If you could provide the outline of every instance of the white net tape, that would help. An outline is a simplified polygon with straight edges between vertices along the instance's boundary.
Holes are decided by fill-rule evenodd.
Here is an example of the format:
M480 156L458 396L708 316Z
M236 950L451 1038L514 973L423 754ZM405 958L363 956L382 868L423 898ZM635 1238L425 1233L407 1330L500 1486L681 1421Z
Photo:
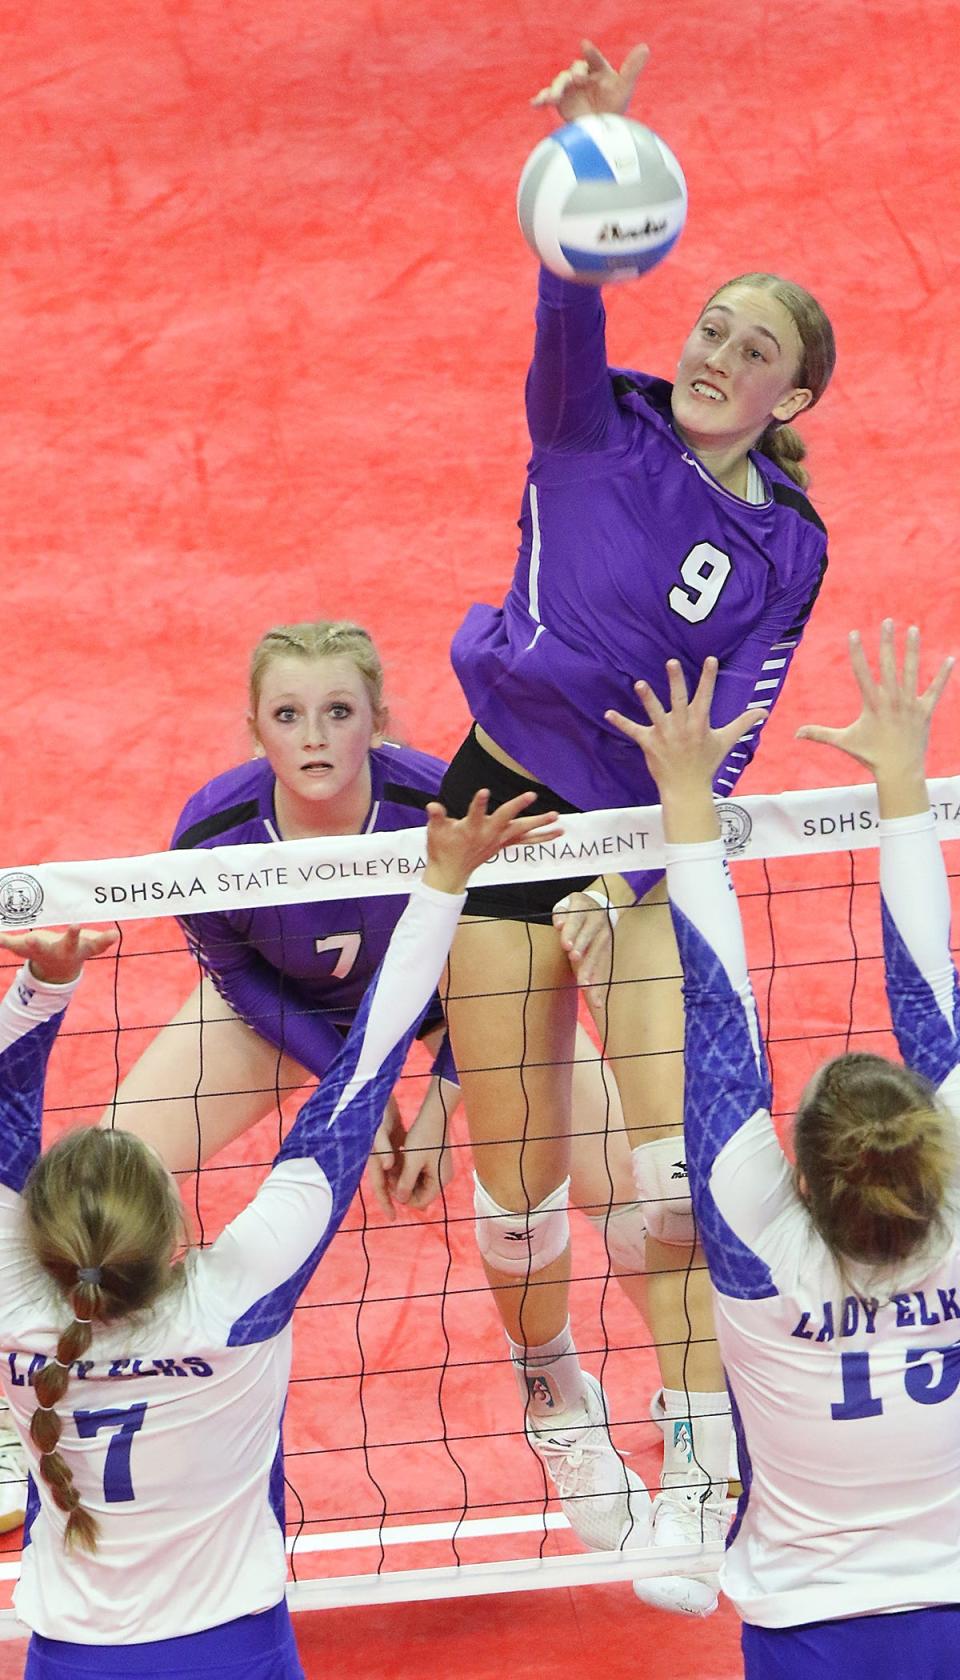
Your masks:
M335 898L385 895L404 890L425 866L423 830L395 832L158 853L119 859L33 865L0 871L0 926L43 926L133 919ZM877 843L876 789L861 785L723 800L718 806L729 858L741 861L864 849ZM562 838L546 843L507 848L474 875L475 885L564 877L594 869L596 874L657 868L664 860L659 806L564 816ZM960 777L931 781L931 797L944 839L960 838Z

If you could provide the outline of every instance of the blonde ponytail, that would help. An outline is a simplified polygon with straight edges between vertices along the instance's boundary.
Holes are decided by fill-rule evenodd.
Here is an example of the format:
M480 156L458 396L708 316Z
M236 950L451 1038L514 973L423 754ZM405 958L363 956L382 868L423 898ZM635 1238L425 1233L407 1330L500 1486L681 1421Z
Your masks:
M63 1425L55 1407L67 1391L71 1365L87 1351L92 1339L91 1325L96 1312L98 1291L95 1286L78 1284L72 1301L74 1320L60 1335L54 1360L44 1365L33 1380L37 1405L30 1422L30 1436L40 1453L40 1473L59 1509L68 1515L63 1543L68 1551L76 1545L92 1553L97 1549L99 1523L82 1504L70 1468L57 1448Z
M72 1365L89 1350L96 1324L108 1325L152 1306L164 1292L182 1280L182 1268L171 1265L176 1248L185 1236L182 1208L176 1186L160 1160L141 1140L123 1131L92 1127L69 1132L36 1162L24 1186L23 1199L31 1248L69 1307L73 1319L59 1335L55 1356L33 1378L37 1404L30 1421L30 1437L40 1453L40 1473L59 1509L67 1515L65 1546L96 1550L99 1524L84 1505L60 1446L63 1422L56 1408L67 1392Z
M770 425L757 442L756 449L767 457L802 489L806 489L810 481L809 474L801 464L806 455L806 446L799 432L791 424Z

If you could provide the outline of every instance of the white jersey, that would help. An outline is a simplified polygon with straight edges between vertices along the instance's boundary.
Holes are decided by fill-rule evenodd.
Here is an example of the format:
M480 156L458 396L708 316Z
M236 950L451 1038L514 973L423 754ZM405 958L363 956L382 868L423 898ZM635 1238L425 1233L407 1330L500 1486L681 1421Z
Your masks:
M878 1287L856 1268L845 1286L798 1193L772 1124L768 1076L746 964L736 901L718 843L669 847L668 885L684 970L686 1009L686 1154L698 1227L715 1290L717 1331L738 1428L744 1491L720 1576L724 1589L746 1622L771 1627L957 1602L960 1552L960 1220L953 1200L939 1244ZM881 823L881 880L887 988L896 1036L905 1062L930 1080L953 1113L960 1116L958 981L949 952L949 896L932 814Z
M70 1310L28 1249L20 1192L39 1150L44 1069L70 988L42 986L24 970L0 1010L0 1377L31 1464L27 1541L15 1602L18 1616L37 1632L59 1640L120 1645L170 1638L210 1628L280 1603L286 1584L281 1427L290 1367L291 1313L352 1200L380 1120L420 1017L432 999L464 900L418 884L341 1053L319 1090L308 1099L257 1196L208 1249L189 1255L182 1288L170 1292L147 1320L96 1331L90 1350L73 1366L66 1394L56 1407L64 1425L60 1445L83 1503L101 1525L97 1554L63 1548L64 1520L37 1471L38 1453L29 1438L34 1374L54 1353Z

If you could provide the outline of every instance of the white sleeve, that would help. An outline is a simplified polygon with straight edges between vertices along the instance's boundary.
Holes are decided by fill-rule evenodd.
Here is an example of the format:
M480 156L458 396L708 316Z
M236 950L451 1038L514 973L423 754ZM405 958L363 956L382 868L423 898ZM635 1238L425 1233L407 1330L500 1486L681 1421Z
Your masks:
M946 873L932 810L904 818L880 821L880 882L886 983L891 1016L900 1051L905 1063L931 1081L960 1118L960 1031L960 990L950 948L950 901Z

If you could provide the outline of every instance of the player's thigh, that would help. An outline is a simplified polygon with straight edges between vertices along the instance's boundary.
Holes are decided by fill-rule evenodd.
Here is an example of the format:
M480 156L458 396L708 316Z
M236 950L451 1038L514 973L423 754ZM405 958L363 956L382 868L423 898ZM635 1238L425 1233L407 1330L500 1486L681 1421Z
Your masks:
M454 1056L459 1073L477 1172L491 1195L504 1207L536 1205L565 1177L568 1169L570 1100L577 997L569 964L553 927L514 921L493 921L465 918L457 933L451 954L444 1000Z
M591 990L591 1008L620 1092L627 1131L634 1146L682 1130L683 1076L683 1007L680 963L664 882L660 882L637 904L622 910L614 934L612 985Z
M631 1149L625 1129L619 1093L615 1078L597 1046L582 1024L577 1024L572 1096L571 1141L571 1198L574 1204L594 1217L634 1199Z
M287 1094L310 1081L311 1075L291 1058L284 1056L239 1018L207 979L192 993L170 1023L160 1031L119 1086L115 1100L100 1119L103 1126L118 1125L152 1144L172 1171L187 1170L205 1162L259 1120L276 1110Z

